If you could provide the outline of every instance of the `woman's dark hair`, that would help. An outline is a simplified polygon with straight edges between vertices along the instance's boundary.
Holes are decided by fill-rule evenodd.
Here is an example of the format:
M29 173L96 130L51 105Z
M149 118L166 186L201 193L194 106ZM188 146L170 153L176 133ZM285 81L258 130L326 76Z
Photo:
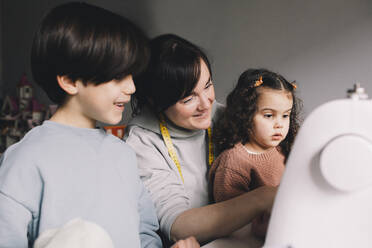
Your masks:
M157 115L178 101L191 94L197 83L200 77L201 59L206 64L211 75L211 67L208 59L204 52L198 47L190 42L174 34L165 34L152 39L149 44L151 54L149 64L144 72L134 77L134 81L136 89L132 103L133 115L139 114L142 108L146 106Z
M242 73L235 88L228 96L226 102L226 107L215 125L213 133L213 138L218 153L233 147L236 144L240 142L244 145L250 141L250 137L253 127L253 118L257 110L257 103L261 88L266 88L278 90L284 90L290 92L292 96L293 104L290 116L290 124L288 133L285 139L280 143L281 151L287 158L299 127L299 113L301 106L300 100L296 97L294 84L287 81L283 76L265 69L249 69ZM263 82L260 86L255 86L256 81L260 79L261 76Z
M114 80L119 80L131 74L136 74L142 71L147 63L149 50L147 46L148 40L141 30L128 20L121 16L99 7L79 2L72 2L55 7L43 19L34 36L31 54L31 67L34 79L47 94L52 101L60 105L65 101L66 93L59 87L56 76L66 76L73 81L80 80L85 84L89 82L98 84Z

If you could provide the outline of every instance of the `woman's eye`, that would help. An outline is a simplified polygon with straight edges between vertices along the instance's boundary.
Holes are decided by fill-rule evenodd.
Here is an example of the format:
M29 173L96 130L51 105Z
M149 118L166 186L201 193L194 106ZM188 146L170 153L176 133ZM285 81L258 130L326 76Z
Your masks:
M211 88L209 87L213 85L212 81L210 81L206 84L205 89Z
M187 97L189 98L185 98L183 101L184 105L185 104L189 102L194 98L192 97Z

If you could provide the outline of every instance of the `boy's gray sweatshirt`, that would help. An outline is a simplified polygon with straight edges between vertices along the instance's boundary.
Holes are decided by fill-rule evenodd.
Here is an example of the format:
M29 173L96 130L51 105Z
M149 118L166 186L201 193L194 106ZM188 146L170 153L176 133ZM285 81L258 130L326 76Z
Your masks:
M135 154L131 148L121 140L111 135L106 134L103 130L71 127L46 120L42 125L34 128L19 142L7 149L0 160L0 247L8 247L25 248L32 244L39 234L48 229L60 227L72 219L81 218L95 223L102 227L110 235L115 247L162 247L161 242L156 232L158 225L155 210L148 194L139 178L138 173Z
M168 122L167 126L180 163L182 172L184 179L183 183L177 168L170 156L162 138L157 117L149 110L143 109L142 113L131 120L128 125L125 138L126 142L136 151L140 177L149 191L155 206L160 223L161 230L170 240L170 233L171 227L176 218L183 212L189 209L206 205L209 203L208 190L208 139L206 130L187 130L176 126ZM214 120L223 107L216 101L213 105L212 115Z

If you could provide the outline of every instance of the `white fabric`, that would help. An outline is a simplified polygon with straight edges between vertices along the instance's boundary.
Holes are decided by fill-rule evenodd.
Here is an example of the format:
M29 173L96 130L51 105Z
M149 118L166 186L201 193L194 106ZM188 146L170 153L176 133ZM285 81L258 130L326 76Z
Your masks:
M94 223L77 218L70 221L60 228L52 229L47 230L42 233L35 242L34 248L114 248L113 242L107 232L101 227Z

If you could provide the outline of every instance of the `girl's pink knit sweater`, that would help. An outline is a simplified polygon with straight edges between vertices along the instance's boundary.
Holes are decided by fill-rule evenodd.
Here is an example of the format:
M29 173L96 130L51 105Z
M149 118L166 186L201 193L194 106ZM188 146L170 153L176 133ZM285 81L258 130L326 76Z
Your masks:
M253 154L248 152L240 142L232 148L221 153L212 165L210 172L210 184L213 197L216 202L224 201L261 186L278 186L284 170L284 164L285 156L276 147L272 148L265 152L260 154ZM263 213L262 215L255 218L252 223L252 232L257 236L261 238L265 238L268 223L269 215L268 213Z
M282 175L284 171L284 162L285 158L283 154L279 152L278 148L272 148L264 153L258 154L249 154L240 142L232 148L221 153L212 165L210 172L210 182L212 185L213 194L215 202L224 201L261 186L278 186Z

